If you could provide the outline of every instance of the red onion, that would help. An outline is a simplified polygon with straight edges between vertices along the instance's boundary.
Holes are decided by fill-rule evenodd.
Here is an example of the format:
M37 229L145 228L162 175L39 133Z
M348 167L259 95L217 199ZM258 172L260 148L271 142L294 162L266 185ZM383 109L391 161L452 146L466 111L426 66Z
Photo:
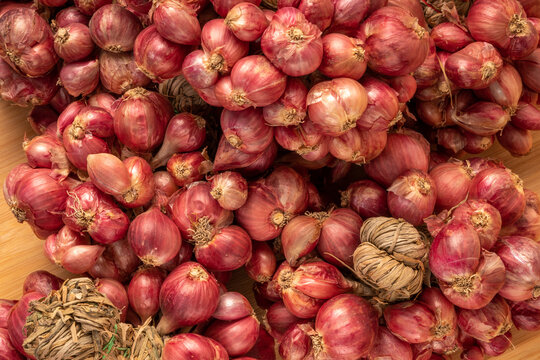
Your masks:
M51 106L47 105L38 105L33 107L31 111L28 115L27 119L34 132L39 135L45 133L49 125L56 122L58 118L58 114Z
M161 82L167 79L180 75L182 71L182 62L186 54L186 49L182 46L169 41L164 38L158 33L156 25L151 25L138 34L134 46L134 56L138 67L143 73L155 82Z
M448 77L453 83L462 88L469 89L481 89L488 86L497 79L502 70L503 64L501 56L493 46L486 42L475 42L468 45L464 48L452 54L445 63L445 72Z
M220 296L217 308L213 314L212 317L219 320L228 321L232 321L241 319L252 314L253 310L251 306L249 301L241 294L237 292L225 292Z
M345 206L349 207L358 213L364 219L371 217L382 216L388 216L387 197L386 191L376 183L370 180L362 180L350 184L347 189L341 193L341 206Z
M36 359L32 355L25 352L23 348L23 342L26 336L25 326L26 318L29 314L30 302L41 299L43 295L36 292L31 292L22 296L20 300L13 307L8 318L7 329L9 335L9 339L14 348L22 354L31 359Z
M274 135L277 142L286 150L294 151L298 154L304 157L309 155L311 152L315 151L322 146L323 148L327 142L316 126L313 123L310 119L308 119L300 125L293 127L280 126L275 128ZM325 152L329 152L327 148Z
M388 82L391 87L396 91L398 99L400 103L400 108L406 103L413 98L415 94L418 87L415 78L411 75L407 74L402 76L390 78Z
M481 200L474 200L470 199L456 208L452 211L452 219L461 222L466 223L474 228L478 235L482 248L490 250L496 242L501 229L501 223L502 221L499 212L492 206L485 201Z
M478 154L483 152L490 148L493 144L495 139L495 135L487 136L481 136L473 134L467 131L463 131L466 139L466 144L464 148L465 151L472 154Z
M67 249L63 257L62 257L60 265L69 272L76 274L82 274L89 271L96 263L98 259L102 254L105 249L103 246L97 245L76 245Z
M313 341L309 334L313 331L313 322L308 322L304 323L298 323L291 325L289 329L285 332L279 342L279 355L285 360L309 359L314 357ZM316 351L320 351L318 347Z
M44 75L50 71L55 65L58 59L53 47L53 35L47 23L35 10L29 8L19 7L8 11L0 17L0 55L5 62L18 72L31 77L36 77Z
M12 300L0 299L0 327L0 331L2 331L1 329L6 329L7 327L7 323L10 311L17 302L17 300ZM2 348L1 345L0 348Z
M315 25L322 31L326 29L331 25L334 12L334 4L333 0L301 0L298 6L298 8L304 15L309 22Z
M384 149L387 141L387 131L362 131L357 128L353 128L339 137L329 138L329 152L338 159L356 163L359 164L364 164L369 162L380 155Z
M157 30L162 37L174 43L185 45L196 45L200 44L201 26L197 18L196 9L192 8L191 4L179 1L171 0L161 0L155 3L153 10L152 18ZM183 26L178 26L179 23Z
M319 218L315 216L300 215L295 217L289 222L285 226L281 235L281 241L285 257L288 263L293 266L297 266L305 261L309 257L311 252L314 250L318 243L321 232L323 218Z
M57 180L61 180L69 175L69 162L66 155L66 152L61 143L54 134L44 134L46 135L37 136L28 141L24 141L23 146L27 159L28 163L31 167L40 167L53 169L51 176Z
M0 59L0 94L3 99L14 103L21 106L34 105L41 105L49 103L58 89L57 83L57 73L54 71L42 77L34 78L30 78L19 74L8 65L7 63Z
M129 223L128 217L113 202L109 197L101 192L92 183L85 183L73 189L69 194L66 204L66 211L63 216L63 222L72 229L78 231L87 231L90 236L96 241L106 244L110 244L123 238L127 231Z
M255 344L257 340L259 332L259 321L253 316L248 316L235 321L229 321L217 320L212 323L205 332L204 334L222 344L230 356L238 356L247 353Z
M104 278L102 279L97 279L94 281L97 290L108 298L114 306L120 310L120 320L125 323L126 317L129 304L128 295L123 285L119 282L115 280L111 279Z
M507 169L499 168L492 168L480 172L474 177L469 190L469 198L474 199L483 199L487 201L499 211L501 216L503 225L507 225L511 224L519 219L523 213L525 206L525 200L522 181L518 176Z
M83 14L87 15L91 15L95 12L101 7L105 5L113 3L112 2L112 0L74 0L75 5Z
M64 64L59 74L59 79L61 83L71 96L77 97L80 96L86 96L95 90L99 82L99 63L97 59L92 60Z
M497 134L497 138L500 144L506 149L514 156L524 156L530 153L532 149L533 141L531 132L527 130L516 127L511 124L507 124L501 133Z
M528 56L515 62L515 67L519 72L522 78L523 83L532 90L536 92L540 92L540 48L537 48Z
M540 200L537 194L530 190L526 189L524 190L526 202L525 209L521 217L517 221L510 225L504 227L501 231L501 235L506 236L515 235L527 237L536 241L540 238L540 213L539 209L540 205Z
M8 330L6 328L0 327L0 357L4 359L15 360L21 360L25 359L17 350L12 344L10 339Z
M246 2L242 2L237 4L229 10L225 19L225 23L238 39L248 42L257 40L268 26L269 22L261 9L252 3Z
M71 24L75 23L79 23L84 25L88 25L90 17L82 13L80 9L74 6L70 6L61 10L56 14L55 21L57 27L60 28L65 27Z
M538 270L540 266L540 244L531 239L519 236L504 236L495 245L494 250L500 257L504 263L506 270L506 280L503 287L499 292L501 296L513 301L524 301L532 298L534 299L540 296L540 271Z
M441 74L441 66L434 41L431 37L429 41L429 46L428 53L423 63L414 71L413 75L417 83L417 88L422 89L429 88L437 83Z
M423 171L427 171L429 163L429 144L423 137L417 136L411 131L406 133L397 133L389 134L386 146L380 156L365 166L366 173L374 180L386 187L390 186L393 181L401 174L408 169L415 169Z
M88 26L80 23L73 23L66 26L58 28L54 37L54 49L59 56L66 62L71 62L81 60L93 53L94 47Z
M96 45L105 50L118 53L133 50L136 37L142 31L142 26L138 18L126 9L119 5L115 4L109 4L101 7L95 12L90 20L89 25L90 31L92 38Z
M146 90L142 88L136 88L126 92L119 101L114 115L114 129L119 141L134 151L146 152L152 150L163 141L165 134L167 123L172 116L172 108L168 100L160 94Z
M321 31L313 24L309 22L301 11L297 9L288 7L279 9L274 15L268 27L262 36L261 41L261 46L264 53L272 63L286 74L292 76L300 76L309 74L316 70L321 63L323 56L323 47L321 37Z
M459 25L449 22L444 22L434 27L431 32L431 38L433 39L436 46L441 49L452 53L457 51L475 41L468 32L467 29Z
M88 156L88 172L92 181L99 189L108 194L113 195L118 202L127 207L132 208L142 206L148 203L154 195L154 185L152 173L150 166L144 159L134 156L128 158L122 162L116 156L109 154L93 154Z
M92 268L87 272L94 278L110 278L122 282L126 282L137 268L140 264L140 260L134 252L126 238L108 245L103 253L97 260Z
M431 127L435 129L443 127L446 125L445 113L445 109L447 102L445 98L428 101L416 101L416 110L418 118L425 123Z
M202 117L188 113L183 113L173 116L170 120L164 135L163 144L158 152L153 158L151 163L154 168L164 165L171 155L175 153L192 151L198 149L203 145L206 138L206 122Z
M350 359L351 360L367 355L375 342L378 326L376 313L366 300L358 296L350 294L344 294L335 297L325 303L318 312L315 322L315 327L316 333L311 335L312 339L323 340L320 344L322 355L328 358ZM356 334L352 337L349 335Z
M473 4L469 10L467 17L467 25L472 36L475 40L489 42L498 48L503 56L513 59L520 59L530 54L538 46L538 33L532 23L528 21L522 7L517 0L506 0L495 3L483 0Z
M182 239L179 231L175 224L157 208L152 208L142 214L137 216L130 225L127 236L131 246L139 258L146 264L153 266L159 266L171 260L177 255L181 245Z
M357 80L361 78L365 72L367 65L367 56L363 42L357 39L349 37L345 35L337 33L332 33L322 37L323 47L323 58L319 70L322 74L331 78L348 77Z
M361 82L367 93L368 104L366 109L362 116L358 119L356 124L358 128L362 130L381 131L385 131L397 115L399 110L399 103L395 91L389 86L383 82L373 77L364 77Z
M166 360L187 359L192 358L200 360L226 360L229 358L224 347L215 340L197 334L189 333L175 335L167 339L163 348L162 356L162 360Z
M513 125L519 128L529 130L540 130L540 110L530 103L526 103L521 101L518 104L517 109L514 115L511 119Z
M206 174L212 170L212 163L208 159L206 154L197 152L189 152L191 153L175 154L167 161L167 170L172 176L176 185L182 187L196 181L202 180L205 174Z
M317 245L317 249L322 258L333 265L340 266L346 264L352 267L353 263L352 258L354 251L359 244L359 235L362 224L362 218L356 214L352 209L337 209L330 212L328 216L322 224L319 240Z
M378 333L372 348L367 358L369 360L377 360L381 359L394 360L413 360L413 354L411 346L406 342L396 337L385 327L379 327Z
M423 63L428 53L429 43L429 34L418 22L418 18L413 17L407 10L398 7L391 6L381 8L369 16L361 25L356 36L365 43L368 54L368 66L373 70L384 75L393 76L399 76L412 72Z
M460 161L452 161L450 162L441 164L432 169L429 174L435 183L437 191L437 196L436 207L439 209L449 209L457 205L464 200L467 196L470 184L473 176L467 164Z
M437 234L431 248L429 260L430 268L439 281L442 290L446 297L454 304L466 309L478 309L486 305L496 294L504 284L504 267L499 257L495 254L481 249L479 240L473 228L466 224L456 221L452 221Z
M220 124L224 135L232 146L245 153L260 153L268 147L272 141L273 137L273 129L265 124L261 109L248 109L238 112L224 109L221 114Z
M166 270L167 271L172 271L179 265L186 262L191 260L193 253L193 246L186 241L183 241L179 252L177 257L167 263L162 265L161 268Z
M257 282L263 283L271 280L276 268L276 257L269 245L264 242L257 242L252 243L252 251L250 259L246 262L245 267L247 273L250 278Z
M237 149L230 144L227 140L225 136L221 136L218 146L216 154L214 160L214 164L213 171L219 171L237 169L246 167L254 163L258 159L262 156L262 153L257 153L251 154L245 153Z
M263 115L267 124L271 126L291 126L298 125L303 122L306 116L306 99L308 90L301 80L292 78L288 78L286 88L280 99L273 103L263 108Z
M121 94L133 88L147 86L150 80L142 71L138 69L132 53L113 53L101 50L99 59L100 69L100 77L102 85L108 90L116 94Z
M114 114L113 108L113 104L116 100L116 99L112 94L108 93L97 93L89 97L88 101L88 105L99 107L103 108L104 109L112 115Z
M229 171L217 174L208 179L211 185L211 194L213 198L217 200L221 207L227 210L236 210L244 205L247 199L248 193L248 186L247 182L239 173Z
M488 356L498 356L504 353L508 349L509 349L512 344L512 335L510 331L509 331L504 334L499 335L487 342L482 341L478 341L478 343L484 352Z
M535 331L540 330L540 298L532 299L522 302L511 303L512 320L517 329L523 329L529 331Z
M352 37L367 14L369 10L375 10L370 8L372 1L362 0L363 1L353 0L333 0L334 6L334 12L333 14L332 25L328 31L329 33L332 32L341 33Z
M523 89L521 78L517 70L511 64L505 64L502 69L499 77L490 84L489 87L475 91L475 95L482 99L496 103L505 108L508 108L511 113L515 112Z
M53 234L47 237L44 244L44 252L47 258L53 263L60 265L65 252L71 247L79 245L90 245L89 239L81 234L80 232L72 230L68 226L64 226L59 230L57 234Z
M204 53L207 58L206 71L218 72L221 74L228 74L235 64L248 53L249 44L238 39L228 27L223 19L214 19L205 24L202 30L201 37L202 45ZM214 80L212 84L216 81Z
M245 264L250 258L252 249L250 236L240 226L232 225L220 229L211 234L199 234L195 233L192 237L192 240L195 244L194 251L197 261L202 265L212 271L231 271L239 268Z
M278 147L276 142L272 142L268 148L262 153L259 156L256 160L243 168L240 168L239 171L243 176L250 177L260 175L269 169L272 165L277 155ZM216 171L216 167L214 163L214 171Z
M457 154L465 148L467 140L465 136L462 132L458 127L445 127L447 128L437 129L433 131L433 135L436 139L438 145L440 146L448 152L452 154Z
M222 17L225 17L230 10L236 5L242 2L246 2L254 4L258 6L261 2L260 0L249 0L245 1L239 0L210 0L213 6L215 11Z
M181 191L177 196L173 195L169 203L171 217L180 230L183 239L191 239L195 236L206 236L214 230L222 228L231 224L233 216L231 212L220 207L218 202L211 196L210 191L211 185L206 182L197 182L188 185L185 191Z
M159 334L168 334L183 326L189 326L197 324L207 320L214 312L217 307L219 299L219 287L213 275L209 273L199 264L192 262L186 262L177 267L174 271L169 274L161 286L160 295L160 305L163 315L157 327Z
M458 324L462 331L478 340L488 342L497 336L505 334L512 326L510 307L502 297L496 296L491 302L481 309L473 310L460 309L458 312Z
M279 341L287 330L293 325L301 321L301 320L289 312L283 303L284 302L276 302L268 309L265 316L272 335L274 337Z
M285 90L286 84L286 76L269 62L264 56L256 55L252 55L243 58L235 64L229 77L223 77L216 85L215 91L217 98L226 109L234 111L238 111L250 107L260 107L270 105L279 99Z
M218 80L220 72L228 72L229 70L222 55L216 54L210 55L201 50L195 50L186 56L182 65L182 71L186 79L190 84L192 86L197 89L205 89L214 85Z
M472 347L467 347L462 353L460 356L460 359L465 360L483 360L484 358L484 353L482 349L478 346L470 346Z
M321 82L312 87L307 96L308 113L310 118L321 131L324 135L338 136L355 127L358 120L359 120L366 109L368 101L367 92L361 84L354 80L347 78L339 78L329 81Z
M308 205L307 210L310 211L322 211L326 206L326 202L322 199L320 194L318 190L313 183L307 181L308 195Z
M46 296L53 290L57 290L62 286L63 280L52 274L46 271L42 270L38 270L31 273L26 277L23 286L23 295L32 292L36 292Z
M422 224L423 219L433 213L437 196L437 187L435 182L432 177L423 171L413 169L405 172L394 180L394 181L388 189L388 207L393 217L402 218L416 226Z
M502 107L494 103L479 101L461 111L452 110L451 118L455 123L464 129L476 135L483 136L488 136L493 135L502 130L506 124L510 121L510 117L508 113L502 109Z
M59 183L49 176L50 170L46 169L32 169L24 164L16 167L10 171L4 183L4 197L7 203L18 222L27 221L32 227L37 236L44 239L49 235L62 227L61 217L66 205L67 192Z
M437 319L429 307L421 302L413 302L409 301L390 305L384 309L384 316L388 329L395 335L411 344L417 344L433 340L435 336L434 329L437 324Z

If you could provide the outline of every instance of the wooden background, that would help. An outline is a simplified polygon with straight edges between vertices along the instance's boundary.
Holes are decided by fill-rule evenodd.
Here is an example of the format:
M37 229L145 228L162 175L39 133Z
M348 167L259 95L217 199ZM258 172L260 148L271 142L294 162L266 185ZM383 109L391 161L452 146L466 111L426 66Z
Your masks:
M19 298L22 293L22 285L26 275L35 270L42 269L49 271L63 278L70 274L50 263L45 257L42 250L43 242L34 236L28 225L17 223L3 199L0 202L0 298L13 299ZM33 133L25 117L30 109L12 106L0 100L0 181L2 185L6 176L11 168L20 163L26 161L21 145L25 134L31 137ZM528 156L520 158L514 158L498 146L491 149L486 155L502 159L508 167L521 176L527 188L540 192L540 133L536 133L533 151ZM540 334L525 332L519 332L514 329L514 349L497 358L503 360L540 360ZM244 281L233 281L230 288L237 291L251 292L250 281L244 278Z

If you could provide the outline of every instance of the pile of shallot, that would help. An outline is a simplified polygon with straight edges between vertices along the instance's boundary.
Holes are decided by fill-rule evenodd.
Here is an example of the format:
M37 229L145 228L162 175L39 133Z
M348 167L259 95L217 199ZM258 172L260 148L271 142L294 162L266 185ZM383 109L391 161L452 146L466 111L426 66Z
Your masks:
M460 353L462 359L474 360L501 354L512 346L511 328L540 331L540 198L500 161L463 155L481 153L497 141L515 157L531 152L533 130L540 130L540 8L530 0L477 0L465 7L446 0L440 9L430 1L400 0L203 0L37 0L32 3L4 2L0 5L0 96L20 106L32 105L27 119L37 135L23 140L27 162L11 169L4 183L4 198L18 222L26 222L43 242L45 257L71 273L95 278L95 285L121 312L121 320L136 326L151 321L165 341L161 359L276 359L276 350L284 360L360 359L433 360ZM59 289L63 280L41 270L26 277L23 297L18 301L0 300L0 359L36 358L23 350L29 303ZM253 294L230 291L239 283L252 284Z

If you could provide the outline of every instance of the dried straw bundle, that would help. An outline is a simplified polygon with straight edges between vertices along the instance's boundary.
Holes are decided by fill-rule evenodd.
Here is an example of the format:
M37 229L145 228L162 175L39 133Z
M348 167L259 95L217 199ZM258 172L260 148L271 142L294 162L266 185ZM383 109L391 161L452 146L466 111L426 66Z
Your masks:
M421 4L423 5L424 15L429 26L433 27L443 22L446 22L449 17L457 20L459 18L465 18L472 3L472 0L420 0Z
M412 225L401 219L381 217L367 219L363 225L360 232L361 243L354 252L353 257L354 272L359 279L370 286L375 290L377 299L384 302L391 302L408 299L421 291L425 270L425 264L429 250L426 237L417 231Z

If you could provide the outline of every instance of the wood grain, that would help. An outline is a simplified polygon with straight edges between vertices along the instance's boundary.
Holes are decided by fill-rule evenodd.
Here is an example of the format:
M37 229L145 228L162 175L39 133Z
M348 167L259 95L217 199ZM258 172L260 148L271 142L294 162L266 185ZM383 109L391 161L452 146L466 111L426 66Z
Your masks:
M22 285L27 274L38 269L44 269L64 278L70 275L51 263L44 256L42 251L43 241L36 238L27 225L17 223L3 199L0 203L0 298L16 299L22 295ZM33 137L33 133L26 119L29 109L12 106L0 100L0 180L2 185L10 169L20 163L25 161L25 156L21 146L25 133ZM505 164L521 176L527 188L540 192L540 133L536 133L533 150L528 156L520 158L513 158L503 149L498 146L493 147L486 155L504 160ZM519 332L514 329L514 335L513 342L516 348L499 357L500 360L540 360L540 333ZM240 279L236 278L230 286L233 290L251 293L251 283L245 276Z

